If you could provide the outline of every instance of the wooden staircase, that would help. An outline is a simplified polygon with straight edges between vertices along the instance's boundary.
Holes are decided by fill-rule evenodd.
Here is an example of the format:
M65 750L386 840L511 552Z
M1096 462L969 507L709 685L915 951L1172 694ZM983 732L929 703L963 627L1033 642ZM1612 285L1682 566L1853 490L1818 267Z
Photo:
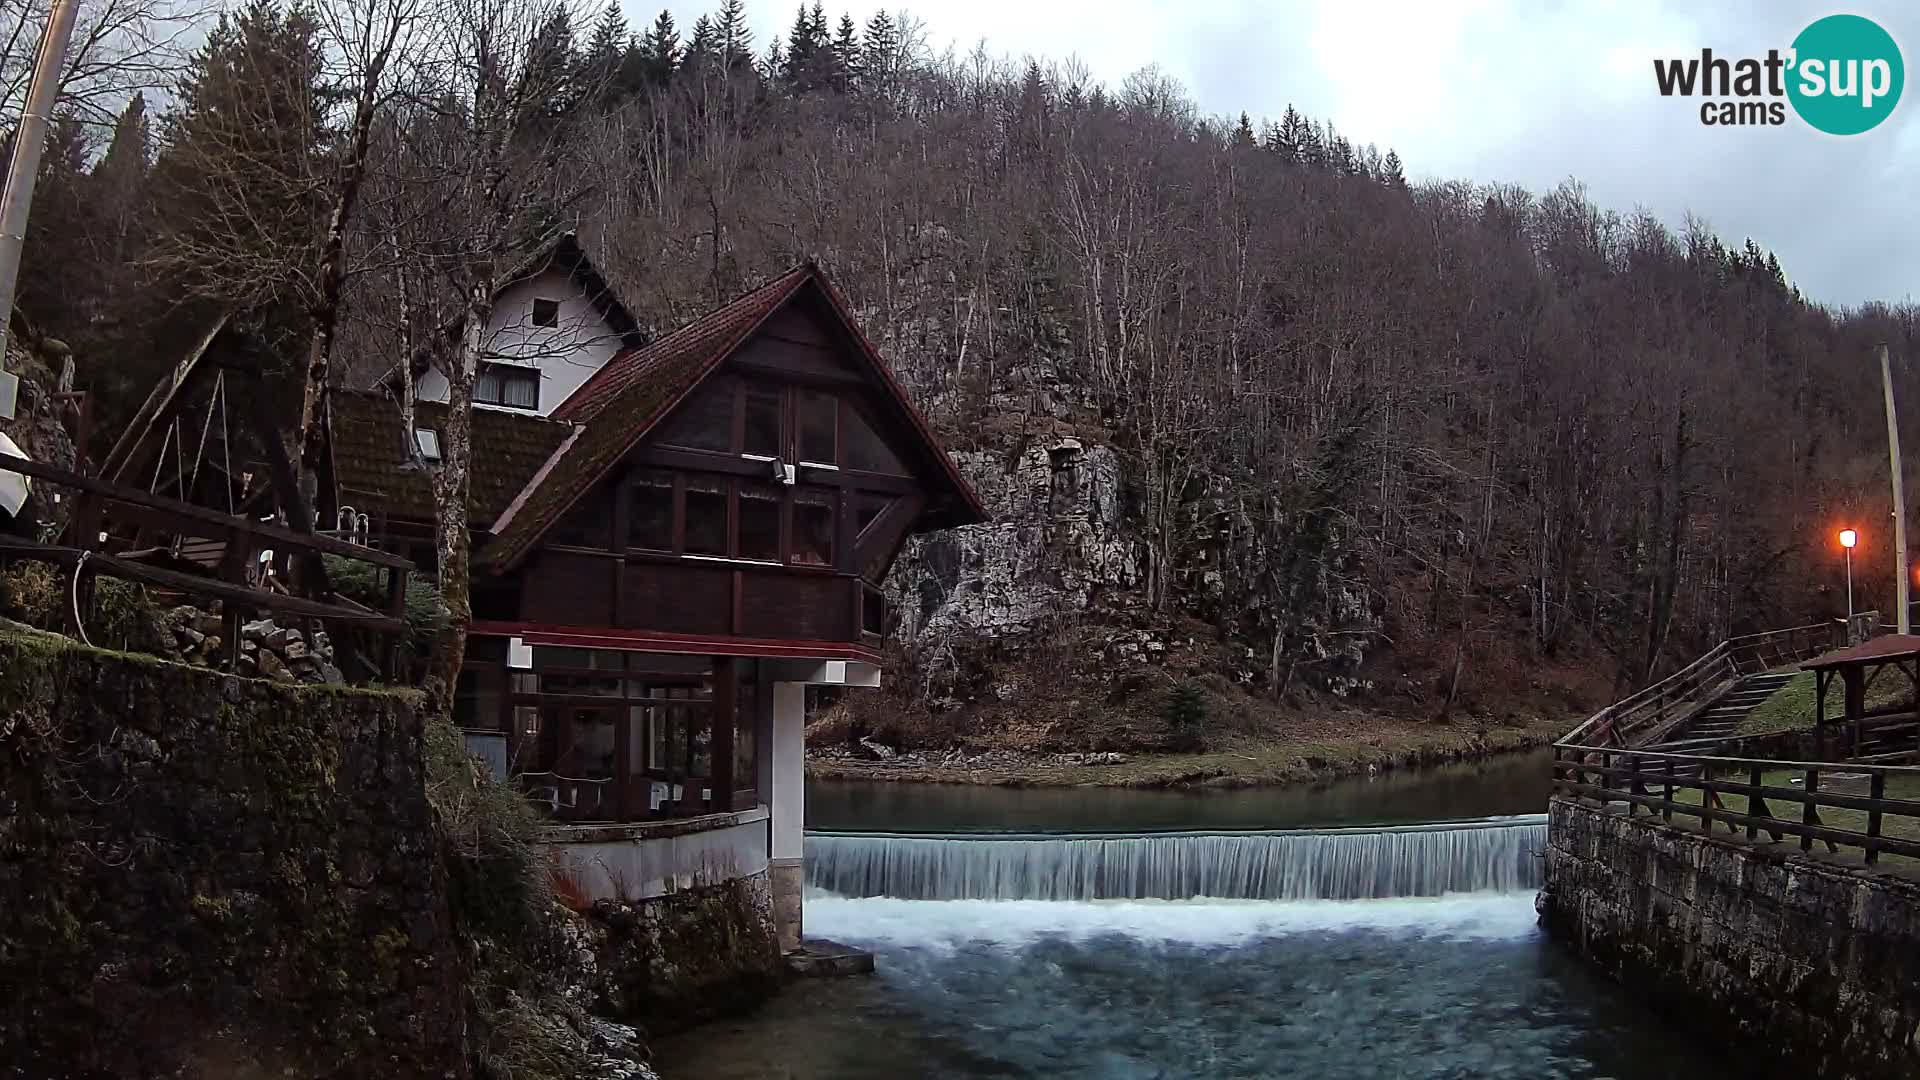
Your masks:
M1690 753L1713 753L1713 748L1732 739L1742 723L1752 711L1771 697L1798 674L1798 668L1749 674L1711 701L1688 721L1667 733L1662 740L1645 748Z

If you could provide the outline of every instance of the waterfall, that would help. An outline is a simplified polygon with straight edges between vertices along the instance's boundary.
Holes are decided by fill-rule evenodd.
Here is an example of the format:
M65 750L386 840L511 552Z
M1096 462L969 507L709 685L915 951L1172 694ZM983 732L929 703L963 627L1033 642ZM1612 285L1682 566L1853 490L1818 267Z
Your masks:
M1380 828L1142 834L925 835L834 832L809 833L806 839L807 884L842 896L917 899L1081 900L1141 898L1362 899L1535 889L1542 883L1538 855L1547 842L1545 814L1512 818Z

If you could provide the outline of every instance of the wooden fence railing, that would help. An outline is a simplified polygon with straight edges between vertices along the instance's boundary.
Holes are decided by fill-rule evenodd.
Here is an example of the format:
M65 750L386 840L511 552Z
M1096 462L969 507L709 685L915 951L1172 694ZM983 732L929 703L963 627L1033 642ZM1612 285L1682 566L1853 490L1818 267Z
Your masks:
M0 556L40 560L72 568L71 618L80 622L92 575L103 574L220 601L224 612L223 642L227 669L236 671L241 653L241 623L252 611L263 610L373 631L387 638L378 667L390 678L395 672L398 640L409 630L404 617L407 578L413 564L404 557L320 535L220 512L0 452L0 468L72 491L70 544L56 545L0 535ZM284 562L291 553L326 554L370 564L386 573L384 610L377 611L340 602L254 588L246 573L265 550L274 550ZM119 519L139 522L176 537L212 541L221 554L210 576L143 562L143 552L115 551L101 530L102 517L110 511Z
M1594 714L1559 740L1562 745L1623 747L1645 742L1684 723L1743 677L1808 659L1871 633L1878 620L1877 611L1855 615L1852 625L1840 620L1728 638L1687 666Z
M1556 746L1553 775L1556 792L1606 805L1624 803L1629 818L1641 812L1671 822L1676 815L1695 818L1710 835L1718 826L1753 841L1765 834L1775 843L1795 836L1804 852L1820 841L1833 853L1843 848L1861 850L1868 865L1876 863L1881 853L1920 859L1920 799L1905 796L1920 796L1920 765L1852 762L1816 762L1694 755L1628 749ZM1920 750L1909 736L1906 749L1879 757L1884 762L1891 758L1920 759ZM1865 790L1843 790L1839 782L1843 776ZM1887 795L1891 785L1899 797Z

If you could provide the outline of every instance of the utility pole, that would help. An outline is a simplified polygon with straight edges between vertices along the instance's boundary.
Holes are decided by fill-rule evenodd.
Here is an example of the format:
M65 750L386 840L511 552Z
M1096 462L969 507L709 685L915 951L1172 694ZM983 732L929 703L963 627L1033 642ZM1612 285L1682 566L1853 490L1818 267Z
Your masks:
M27 99L16 135L3 195L0 199L0 419L11 419L15 412L19 377L5 371L5 347L33 193L51 112L58 94L64 62L77 13L77 0L53 0L48 22L40 43Z
M1897 632L1902 635L1910 633L1909 592L1911 583L1905 524L1902 467L1888 346L1883 342L1878 345L1878 355L1882 371L1889 451L1893 506L1897 593Z

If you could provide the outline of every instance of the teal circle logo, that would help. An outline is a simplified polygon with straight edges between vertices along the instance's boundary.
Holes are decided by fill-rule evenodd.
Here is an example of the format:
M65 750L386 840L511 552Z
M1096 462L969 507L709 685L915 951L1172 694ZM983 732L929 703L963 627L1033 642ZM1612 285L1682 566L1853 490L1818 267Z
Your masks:
M1794 40L1792 67L1787 89L1793 109L1812 127L1832 135L1856 135L1876 127L1896 109L1904 86L1904 65L1897 45L1889 33L1872 20L1857 15L1841 14L1824 17L1807 26Z

